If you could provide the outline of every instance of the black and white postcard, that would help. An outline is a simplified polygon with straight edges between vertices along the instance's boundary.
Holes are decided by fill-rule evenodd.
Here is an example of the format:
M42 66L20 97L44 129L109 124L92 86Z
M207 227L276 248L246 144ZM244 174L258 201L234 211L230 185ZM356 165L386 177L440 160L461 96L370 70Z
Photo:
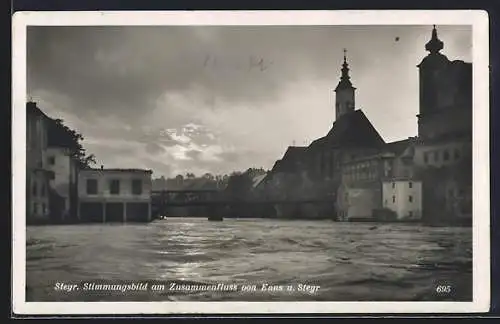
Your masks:
M13 309L16 314L325 313L447 313L488 311L490 302L489 169L489 74L488 15L481 11L194 11L190 12L17 12L13 18Z

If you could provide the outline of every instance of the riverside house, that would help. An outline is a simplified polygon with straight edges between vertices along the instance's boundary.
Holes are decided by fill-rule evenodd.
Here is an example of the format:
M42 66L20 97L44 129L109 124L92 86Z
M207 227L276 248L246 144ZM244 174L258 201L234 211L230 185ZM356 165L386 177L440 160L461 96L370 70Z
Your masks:
M147 222L151 221L151 207L152 171L143 169L106 169L102 167L99 169L84 169L79 172L78 187L78 195L79 199L78 208L78 219L82 222Z

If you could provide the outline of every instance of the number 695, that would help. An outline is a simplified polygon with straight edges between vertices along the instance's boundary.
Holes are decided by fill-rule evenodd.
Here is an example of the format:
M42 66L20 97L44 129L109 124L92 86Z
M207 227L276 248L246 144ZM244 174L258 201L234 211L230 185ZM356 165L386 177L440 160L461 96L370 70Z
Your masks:
M436 287L436 292L439 293L450 293L451 291L452 290L450 285L440 285Z

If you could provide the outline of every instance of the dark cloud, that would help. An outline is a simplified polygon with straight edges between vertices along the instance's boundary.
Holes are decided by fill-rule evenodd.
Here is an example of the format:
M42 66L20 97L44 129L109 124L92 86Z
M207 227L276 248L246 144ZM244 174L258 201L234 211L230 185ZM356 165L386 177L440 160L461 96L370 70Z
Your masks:
M338 81L344 46L347 48L353 83L358 88L356 101L387 140L415 135L418 104L418 83L416 66L425 54L424 45L429 38L431 26L204 26L133 27L107 26L28 27L27 44L28 93L55 117L61 116L85 135L87 149L106 163L146 165L165 175L189 169L203 171L223 172L255 166L271 167L293 141L310 141L325 134L333 121L333 89ZM440 38L445 42L445 54L452 58L470 60L471 28L467 26L438 26ZM395 129L386 115L390 115L402 126Z

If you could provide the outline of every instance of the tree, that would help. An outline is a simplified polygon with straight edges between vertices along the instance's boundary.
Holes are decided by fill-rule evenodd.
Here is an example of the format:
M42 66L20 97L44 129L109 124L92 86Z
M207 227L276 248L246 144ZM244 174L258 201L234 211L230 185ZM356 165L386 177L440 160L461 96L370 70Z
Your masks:
M203 175L203 179L204 178L208 180L213 180L216 178L210 173L206 173Z
M229 196L234 199L242 200L249 197L248 196L251 192L252 187L253 183L252 178L248 174L244 173L235 172L229 177L227 186L226 191Z
M77 160L80 169L85 169L89 168L96 163L95 156L94 154L87 154L86 150L81 143L84 139L83 135L65 125L62 119L49 119L48 136L48 145L50 146L63 147L69 149L72 157Z

